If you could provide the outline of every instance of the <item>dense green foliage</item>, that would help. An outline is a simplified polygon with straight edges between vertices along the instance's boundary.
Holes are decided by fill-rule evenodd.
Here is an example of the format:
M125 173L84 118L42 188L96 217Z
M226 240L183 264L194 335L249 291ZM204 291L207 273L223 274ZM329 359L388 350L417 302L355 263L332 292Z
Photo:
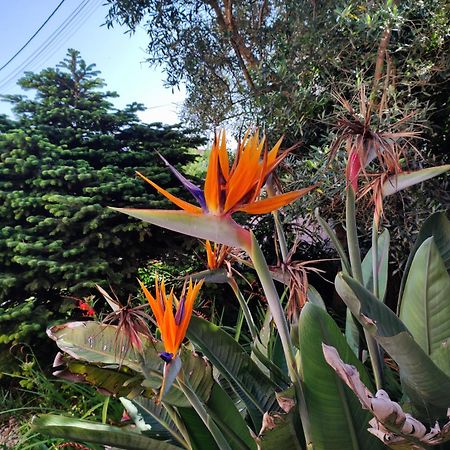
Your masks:
M305 140L308 145L317 145L322 140L333 105L332 91L353 95L353 86L359 82L381 81L379 88L389 83L389 95L395 96L396 106L401 108L408 104L420 110L430 107L434 109L428 120L432 127L429 134L442 144L449 129L448 116L449 62L447 42L450 17L448 7L435 0L395 2L390 0L373 2L357 1L244 1L196 0L169 2L158 0L108 0L110 7L107 23L110 27L117 21L133 30L140 24L144 25L149 37L149 63L162 65L166 72L168 85L187 84L186 114L189 118L209 126L232 120L237 126L257 120L275 134L286 134L289 141Z
M97 283L109 283L122 289L130 279L135 277L139 266L150 257L156 257L165 252L164 235L158 231L152 235L148 227L121 217L106 207L126 205L164 207L164 203L146 183L134 177L135 170L139 170L167 188L177 185L164 169L164 163L158 158L157 150L176 164L184 164L193 158L185 150L201 142L186 131L159 124L147 125L139 122L136 114L143 106L134 104L121 111L113 109L108 99L117 94L102 91L104 83L92 65L86 65L77 52L71 50L65 60L56 69L48 68L37 74L29 73L18 82L21 87L37 92L34 99L20 95L8 96L17 118L13 121L2 120L3 131L0 135L0 299L22 300L28 296L63 290L79 295Z

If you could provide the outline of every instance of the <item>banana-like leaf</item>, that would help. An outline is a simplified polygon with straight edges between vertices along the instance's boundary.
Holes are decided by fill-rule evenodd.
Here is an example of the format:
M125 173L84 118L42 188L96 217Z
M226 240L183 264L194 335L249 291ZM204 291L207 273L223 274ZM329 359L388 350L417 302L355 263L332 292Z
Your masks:
M176 408L187 430L192 450L220 450L208 429L196 412L192 407L184 407L180 408Z
M234 449L239 450L249 449L250 450L256 450L256 444L250 433L249 429L240 413L231 399L225 391L216 383L215 383L212 389L211 395L206 405L206 409L229 442L230 446Z
M144 378L141 374L137 374L133 371L124 367L120 369L116 368L113 369L83 362L75 360L69 357L65 357L59 352L54 363L55 370L53 373L55 376L75 382L89 384L94 386L103 393L108 395L134 397L141 394L145 396L145 389L141 384Z
M401 304L401 299L403 295L404 286L413 260L416 253L419 248L426 239L432 236L442 258L444 262L447 271L450 271L450 222L447 218L445 213L441 212L437 212L428 217L423 224L416 239L416 241L411 251L406 264L400 290L398 305L399 311Z
M379 298L382 302L384 299L387 285L388 275L388 266L390 237L388 229L385 229L378 237L377 265L378 281L378 288ZM371 248L366 255L362 262L362 268L364 284L369 291L373 292L373 270L372 257L373 249Z
M258 450L272 450L276 449L293 450L301 450L304 448L299 441L297 434L297 430L295 422L298 417L298 413L297 409L293 409L287 414L276 412L264 414L263 425L257 440L258 444Z
M432 445L437 445L446 441L450 440L450 420L441 428L437 422L428 433L425 425L409 414L404 412L399 404L391 400L385 390L379 390L374 396L370 391L361 381L360 376L355 367L344 363L336 349L323 343L323 352L327 362L354 393L359 400L363 408L373 414L374 418L369 421L371 427L368 431L376 436L385 444L394 449L406 449L415 450Z
M151 396L151 391L160 389L163 381L163 362L158 353L163 348L161 343L152 344L143 336L144 350L141 356L132 347L117 349L117 343L123 342L120 336L116 337L117 327L90 321L86 322L74 322L52 327L48 331L49 336L55 341L60 349L76 359L85 361L95 366L89 369L88 376L84 380L98 387L103 388L117 395L125 395L128 388L133 388L134 395L141 393L147 396ZM208 400L213 382L211 366L202 358L183 348L181 354L183 369L188 375L189 381L198 396L204 401ZM189 403L175 382L169 391L164 395L164 401L175 406L189 406ZM121 386L118 379L114 374L109 383L105 371L106 369L130 368L134 372ZM131 379L139 374L140 389L134 378L133 384L129 384ZM96 363L108 367L96 367ZM112 383L114 379L118 384Z
M176 426L167 412L161 405L150 399L142 397L138 397L131 400L124 398L119 398L128 414L135 424L137 429L144 435L148 437L166 441L178 446L184 441Z
M271 323L272 319L271 315L270 310L267 310L264 317L264 321L262 326L259 332L259 339L253 342L252 349L251 358L265 375L270 378L270 372L268 367L260 360L264 358L269 360L269 343L271 335Z
M60 416L54 415L42 415L33 421L32 428L37 432L54 437L61 437L69 440L73 440L112 446L127 450L178 450L179 448L169 443L149 438L139 433L118 427Z
M313 445L315 450L367 450L384 449L383 445L367 431L368 425L371 415L366 411L362 410L359 401L351 390L343 383L335 372L326 362L322 350L322 343L336 347L344 361L356 367L363 377L365 383L369 384L370 380L363 366L347 343L342 333L332 318L324 310L308 302L303 309L299 321L299 335L301 368L302 378L304 382L303 387L310 423Z
M385 197L391 195L404 189L442 174L450 170L450 164L432 167L410 172L405 172L392 176L385 181L382 188L382 195Z
M187 333L188 337L211 362L216 369L232 384L234 388L241 396L256 427L260 426L263 413L272 409L275 403L274 393L277 388L276 384L267 377L262 372L243 349L232 337L215 325L200 318L192 317Z
M336 278L335 284L337 292L364 328L368 330L399 366L403 389L409 397L419 416L424 417L430 416L432 420L445 416L446 411L450 402L450 378L439 368L433 362L415 341L405 326L392 311L355 280L340 272Z
M307 295L308 301L318 306L326 312L326 308L325 303L320 294L312 285L308 285Z
M400 311L400 318L411 333L415 340L436 364L445 363L441 368L450 377L450 360L445 361L440 357L434 361L433 354L443 348L447 349L450 342L450 277L432 236L425 240L416 253L409 272L404 291Z
M155 210L143 209L121 208L110 208L117 211L161 227L184 234L234 247L243 248L249 248L251 245L251 240L250 233L231 219L210 214L196 214L181 210Z
M53 339L61 350L76 359L80 359L92 363L97 363L109 365L125 366L136 372L142 372L142 368L143 358L131 345L127 345L126 338L118 330L116 326L112 325L99 323L94 321L88 321L84 322L70 322L65 324L53 326L47 330L48 336ZM142 336L142 341L144 345L145 364L161 372L163 363L156 350L145 336Z

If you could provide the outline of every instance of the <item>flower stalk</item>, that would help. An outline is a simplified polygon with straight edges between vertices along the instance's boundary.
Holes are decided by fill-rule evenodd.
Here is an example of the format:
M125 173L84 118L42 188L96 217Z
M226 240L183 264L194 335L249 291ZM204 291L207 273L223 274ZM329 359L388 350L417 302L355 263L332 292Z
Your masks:
M352 186L348 186L346 198L346 222L347 242L353 278L362 285L364 285L358 235L357 237L356 215L355 192ZM365 329L364 332L365 337L376 384L377 390L382 389L382 368L380 358L380 353L378 345L370 334ZM373 255L375 255L375 262L377 258L377 253L376 249L372 249ZM378 276L376 283L374 278L374 286L378 284ZM374 266L374 270L376 270L376 263Z
M298 370L293 351L293 346L285 314L266 261L257 241L252 232L251 235L251 248L243 248L249 255L256 271L267 299L268 305L279 334L288 369L289 376L295 388L299 409L301 421L308 450L313 450L314 447L311 433L309 417L303 392L302 381Z

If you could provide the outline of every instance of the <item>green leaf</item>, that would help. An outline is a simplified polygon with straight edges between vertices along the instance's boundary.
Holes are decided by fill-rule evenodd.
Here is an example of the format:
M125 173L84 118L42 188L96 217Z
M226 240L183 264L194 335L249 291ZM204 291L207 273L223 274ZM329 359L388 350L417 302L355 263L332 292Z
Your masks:
M104 324L93 321L87 321L85 322L71 322L60 325L56 325L47 330L48 336L55 341L60 349L74 358L83 360L92 363L111 364L119 366L123 365L137 372L142 373L142 357L131 345L125 346L126 338L122 335L118 335L118 330L116 326L112 325ZM142 341L144 345L145 364L161 372L163 363L156 350L150 343L147 338L142 337Z
M194 409L191 407L176 408L186 427L189 437L191 446L193 450L220 450L208 429Z
M431 167L411 172L405 172L392 176L383 184L382 191L382 195L385 197L391 195L404 189L442 174L450 170L450 164L435 167Z
M354 353L354 354L358 356L360 352L360 335L358 327L354 317L351 311L347 306L346 310L345 333L346 338L347 342Z
M389 250L390 238L389 231L386 228L378 237L377 267L379 292L379 298L382 302L384 299L387 285L388 277ZM364 284L369 291L373 292L373 276L372 257L373 249L371 248L366 255L362 262L362 268Z
M140 378L129 387L130 393L132 388L138 389L138 382L142 385L142 392L146 387L149 395L152 390L160 389L163 379L162 373L164 364L158 353L158 344L150 344L147 339L143 336L144 350L143 355L139 355L133 348L125 349L120 355L116 344L122 342L120 336L116 339L117 327L90 321L88 322L74 322L56 326L48 330L49 336L56 341L59 348L74 358L83 360L93 364L109 365L109 369L127 367L141 375L145 375L145 379ZM196 394L204 401L208 400L213 382L211 366L201 357L182 347L181 356L182 365ZM126 380L124 385L118 384L114 385L113 380L119 382L123 379L113 374L109 383L105 376L106 367L89 369L90 377L83 380L95 385L99 383L105 383L105 389L114 390L120 395L125 395L130 379ZM175 406L189 406L189 403L175 382L169 391L164 395L164 401Z
M417 251L410 268L403 295L400 311L400 318L411 333L415 340L429 356L440 349L442 345L450 340L450 277L432 237L428 237ZM450 361L447 361L446 366L441 368L446 374L450 376Z
M232 337L215 325L205 320L196 317L192 317L187 333L188 338L196 344L200 350L232 385L241 396L256 426L260 426L261 419L264 412L271 410L275 402L275 392L277 385L267 377L263 373L244 350Z
M60 437L69 440L73 440L118 447L127 450L177 450L180 448L165 442L152 439L136 432L108 425L94 423L89 421L74 419L66 417L54 415L42 415L33 421L32 429L40 433L54 437Z
M309 416L314 447L315 450L360 450L381 449L385 448L378 439L367 431L368 425L371 415L362 409L359 401L351 390L343 383L335 372L325 360L322 350L322 342L335 347L344 361L356 367L365 383L370 386L370 381L364 367L355 355L347 343L342 333L332 318L324 310L308 302L303 309L299 321L299 336L302 378L304 382L303 388Z
M228 440L231 447L236 450L243 449L249 449L256 450L256 445L254 440L250 434L249 429L240 413L231 399L225 391L216 383L215 383L212 389L211 395L206 405L206 409Z
M401 305L401 300L406 280L415 254L424 241L428 238L432 236L444 262L446 269L450 271L450 222L447 218L445 213L437 212L428 217L423 224L420 230L415 243L411 251L406 264L400 290L399 296L398 309Z
M326 308L325 303L322 298L319 292L311 285L308 286L307 295L308 301L312 303L326 311Z
M412 337L403 323L389 308L377 299L358 282L344 274L339 273L336 278L335 284L337 292L350 309L359 322L367 329L398 364L403 388L417 409L419 415L424 413L425 408L428 412L431 419L446 415L447 408L450 403L450 379L442 370L438 368Z
M249 232L240 226L230 218L221 217L210 214L195 214L180 210L156 210L142 209L120 208L110 208L117 211L161 227L184 234L203 239L239 248L248 248L251 244Z
M165 409L160 404L156 404L155 401L142 397L138 397L131 400L124 398L119 398L128 414L135 424L137 429L144 435L151 438L155 438L159 440L169 441L175 445L179 445L184 443L182 437L179 433L174 423Z
M59 366L64 363L66 367L62 369L59 367L53 374L55 376L77 382L86 383L94 386L102 391L114 396L128 396L132 397L142 392L144 389L141 384L143 380L143 376L123 367L121 369L115 368L115 369L100 367L96 365L78 361L68 357L62 358L58 355L55 361Z
M276 449L293 450L302 450L302 447L296 434L297 433L296 422L298 418L298 410L294 407L288 414L274 413L269 416L266 416L268 427L264 428L257 439L258 445L260 450L272 450Z

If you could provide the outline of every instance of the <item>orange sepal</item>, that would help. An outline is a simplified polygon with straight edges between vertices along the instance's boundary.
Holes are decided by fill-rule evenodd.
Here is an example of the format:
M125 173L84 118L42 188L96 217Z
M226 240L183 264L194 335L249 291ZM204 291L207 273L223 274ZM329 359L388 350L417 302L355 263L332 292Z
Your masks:
M292 202L316 188L316 186L310 186L310 187L295 191L282 194L272 197L268 198L245 205L242 206L237 210L251 214L263 214L271 212L280 208Z
M204 186L204 192L205 200L209 213L216 214L220 212L220 204L219 197L220 193L219 188L219 160L218 145L216 142L212 147L209 161L207 173Z
M139 172L135 173L155 188L159 192L163 195L169 200L176 205L182 209L189 212L197 214L202 214L202 209L173 195L149 179Z

